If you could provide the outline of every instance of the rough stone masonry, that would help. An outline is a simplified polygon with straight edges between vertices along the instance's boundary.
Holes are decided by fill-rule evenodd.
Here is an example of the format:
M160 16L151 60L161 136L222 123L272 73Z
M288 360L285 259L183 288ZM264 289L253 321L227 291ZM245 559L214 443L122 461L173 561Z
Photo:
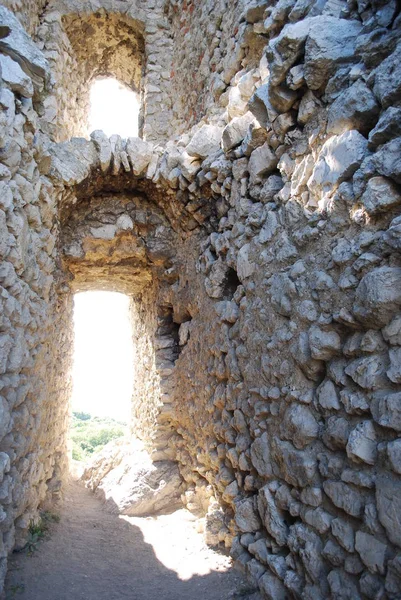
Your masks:
M145 444L157 470L172 467L186 506L206 512L206 537L211 544L224 543L267 599L397 600L401 595L401 14L396 0L4 0L0 9L0 532L0 581L5 577L8 554L25 543L29 522L60 495L68 461L67 442L72 344L72 295L79 289L119 290L130 296L136 358L131 430ZM97 77L114 76L141 96L140 138L106 137L101 131L87 132L90 85Z

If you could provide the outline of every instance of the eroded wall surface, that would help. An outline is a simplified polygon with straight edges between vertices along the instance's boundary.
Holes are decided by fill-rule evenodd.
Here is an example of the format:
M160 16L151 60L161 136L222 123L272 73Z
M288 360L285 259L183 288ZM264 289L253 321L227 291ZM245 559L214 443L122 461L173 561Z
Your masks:
M28 80L5 79L2 94L4 184L13 194L5 207L4 282L4 307L10 294L20 305L4 324L4 381L13 380L13 389L39 390L45 409L35 409L28 396L16 410L14 391L5 397L5 429L4 463L15 492L5 500L3 567L13 543L13 523L25 525L46 493L47 482L63 464L63 427L68 387L65 371L70 345L68 327L70 292L94 286L117 289L132 295L132 322L137 351L132 427L154 453L154 460L176 460L187 489L183 497L189 507L205 510L208 542L226 544L267 599L304 598L398 598L401 587L401 494L400 415L401 351L400 174L401 126L400 19L397 4L296 1L272 3L172 2L147 6L147 18L155 15L158 25L145 24L144 45L164 27L166 35L155 46L172 68L170 77L148 48L142 64L168 84L154 106L156 117L167 124L161 139L108 139L98 132L90 138L56 143L70 136L44 127L47 100L69 92L60 78L39 87L31 108L32 62L41 60L30 44L30 69L14 53ZM55 19L80 12L73 4L59 5ZM27 345L26 359L13 359L21 337ZM30 293L18 299L16 280ZM23 317L34 323L31 343ZM51 46L38 41L50 63ZM30 422L29 448L22 440ZM25 476L31 463L40 475ZM167 130L177 138L165 144ZM62 118L55 103L55 124ZM0 52L10 52L0 38ZM122 9L114 2L113 16ZM25 480L24 494L17 482ZM88 23L88 8L81 9Z

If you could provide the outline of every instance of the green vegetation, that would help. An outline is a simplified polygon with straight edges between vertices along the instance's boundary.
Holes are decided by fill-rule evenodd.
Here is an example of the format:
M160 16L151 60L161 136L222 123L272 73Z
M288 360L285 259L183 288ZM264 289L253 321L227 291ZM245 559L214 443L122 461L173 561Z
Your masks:
M103 448L106 444L112 440L125 435L127 429L126 424L108 417L103 418L95 416L82 412L73 412L72 416L70 432L72 443L72 459L80 461L84 461Z
M45 511L40 513L40 518L36 521L31 521L29 526L27 544L26 542L25 550L30 556L36 551L38 544L44 537L47 532L48 532L50 524L55 522L59 522L60 516L49 511Z

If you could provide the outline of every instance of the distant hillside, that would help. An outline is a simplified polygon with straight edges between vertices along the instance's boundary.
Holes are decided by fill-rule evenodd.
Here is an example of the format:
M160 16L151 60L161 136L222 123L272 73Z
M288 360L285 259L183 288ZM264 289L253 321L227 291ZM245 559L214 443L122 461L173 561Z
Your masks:
M91 414L83 412L73 412L71 420L70 433L72 441L72 459L80 461L85 461L95 453L102 449L107 443L116 438L124 436L128 432L127 424L109 417L104 417L92 416Z

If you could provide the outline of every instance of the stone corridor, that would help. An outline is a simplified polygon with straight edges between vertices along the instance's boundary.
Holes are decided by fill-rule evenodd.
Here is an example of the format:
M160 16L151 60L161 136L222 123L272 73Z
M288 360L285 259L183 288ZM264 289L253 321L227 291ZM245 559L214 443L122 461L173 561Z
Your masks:
M118 499L114 512L134 518L150 498L153 512L160 511L167 485L175 501L203 520L207 544L227 548L250 582L266 600L399 600L401 592L401 161L401 14L397 0L3 0L0 10L0 580L4 582L10 555L25 546L31 522L62 501L67 489L69 407L73 345L72 312L74 292L85 290L121 291L129 296L135 354L132 368L135 375L128 446L110 448L86 471L85 484L97 494ZM125 138L87 131L90 84L102 77L114 77L140 96L139 138ZM134 440L140 440L146 469L138 466Z

